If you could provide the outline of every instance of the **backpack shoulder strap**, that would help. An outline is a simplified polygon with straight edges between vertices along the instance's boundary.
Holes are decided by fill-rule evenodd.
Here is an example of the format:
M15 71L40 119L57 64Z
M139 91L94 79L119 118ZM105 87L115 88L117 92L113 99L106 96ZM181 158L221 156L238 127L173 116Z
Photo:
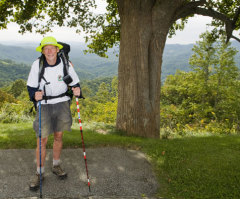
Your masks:
M69 70L70 64L69 66L69 61L66 56L64 52L62 50L61 52L60 50L59 55L63 62L64 67L63 68L64 76L67 76L69 74Z
M62 50L61 48L58 54L61 58L63 61L64 67L63 71L64 69L63 73L64 71L64 76L70 75L69 74L69 66L70 68L69 61L69 55L68 55L70 51L70 45L66 43L61 42L57 42L63 46Z
M38 82L39 86L41 81L41 80L43 77L45 69L44 62L44 55L42 54L39 58L39 69Z

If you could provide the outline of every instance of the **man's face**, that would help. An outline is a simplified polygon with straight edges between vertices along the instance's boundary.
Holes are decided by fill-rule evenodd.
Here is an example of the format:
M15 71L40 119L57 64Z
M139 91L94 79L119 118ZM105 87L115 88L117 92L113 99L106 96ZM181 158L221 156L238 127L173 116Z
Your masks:
M59 52L59 48L55 46L51 45L47 45L43 47L42 52L45 56L48 63L52 65L56 63L57 57L57 53Z

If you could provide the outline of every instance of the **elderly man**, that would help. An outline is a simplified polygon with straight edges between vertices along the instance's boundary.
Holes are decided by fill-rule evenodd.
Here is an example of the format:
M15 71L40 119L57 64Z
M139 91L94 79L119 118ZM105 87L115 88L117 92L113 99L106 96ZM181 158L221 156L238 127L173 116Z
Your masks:
M64 66L63 61L58 54L59 50L63 48L63 46L57 42L54 37L46 37L42 39L40 46L36 47L36 51L41 52L43 60L44 73L39 79L40 62L40 58L33 62L27 81L27 86L30 98L34 103L41 101L41 163L42 181L44 178L44 165L46 154L46 148L48 137L50 134L54 133L53 153L53 163L52 172L62 179L66 178L67 174L60 166L60 158L62 147L62 143L63 131L71 131L72 120L70 108L70 98L67 94L69 86L71 87L74 95L76 96L80 96L80 90L79 79L73 67L70 62L68 71L71 81L67 83L64 80ZM37 170L36 174L30 183L30 190L38 190L40 183L40 166L39 143L39 116L38 111L37 112L33 127L36 133L37 139L36 157L37 163Z

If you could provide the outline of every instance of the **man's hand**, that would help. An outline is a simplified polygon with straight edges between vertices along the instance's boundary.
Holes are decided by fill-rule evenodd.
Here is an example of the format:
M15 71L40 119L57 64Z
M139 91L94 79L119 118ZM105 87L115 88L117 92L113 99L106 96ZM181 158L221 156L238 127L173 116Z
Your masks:
M38 101L42 100L43 96L43 91L38 91L36 92L35 93L35 100Z
M80 95L80 87L72 87L72 89L74 96L79 97Z

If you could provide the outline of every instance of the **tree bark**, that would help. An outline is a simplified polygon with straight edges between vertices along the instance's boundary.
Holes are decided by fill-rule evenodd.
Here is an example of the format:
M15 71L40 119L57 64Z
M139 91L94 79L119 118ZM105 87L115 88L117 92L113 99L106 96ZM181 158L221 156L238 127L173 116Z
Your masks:
M119 11L121 23L121 29L120 48L118 74L119 82L118 92L119 92L118 102L117 121L116 125L117 129L125 131L129 135L134 135L146 137L159 138L160 134L160 100L161 74L162 56L168 32L172 24L172 20L177 6L176 1L162 0L118 0Z

